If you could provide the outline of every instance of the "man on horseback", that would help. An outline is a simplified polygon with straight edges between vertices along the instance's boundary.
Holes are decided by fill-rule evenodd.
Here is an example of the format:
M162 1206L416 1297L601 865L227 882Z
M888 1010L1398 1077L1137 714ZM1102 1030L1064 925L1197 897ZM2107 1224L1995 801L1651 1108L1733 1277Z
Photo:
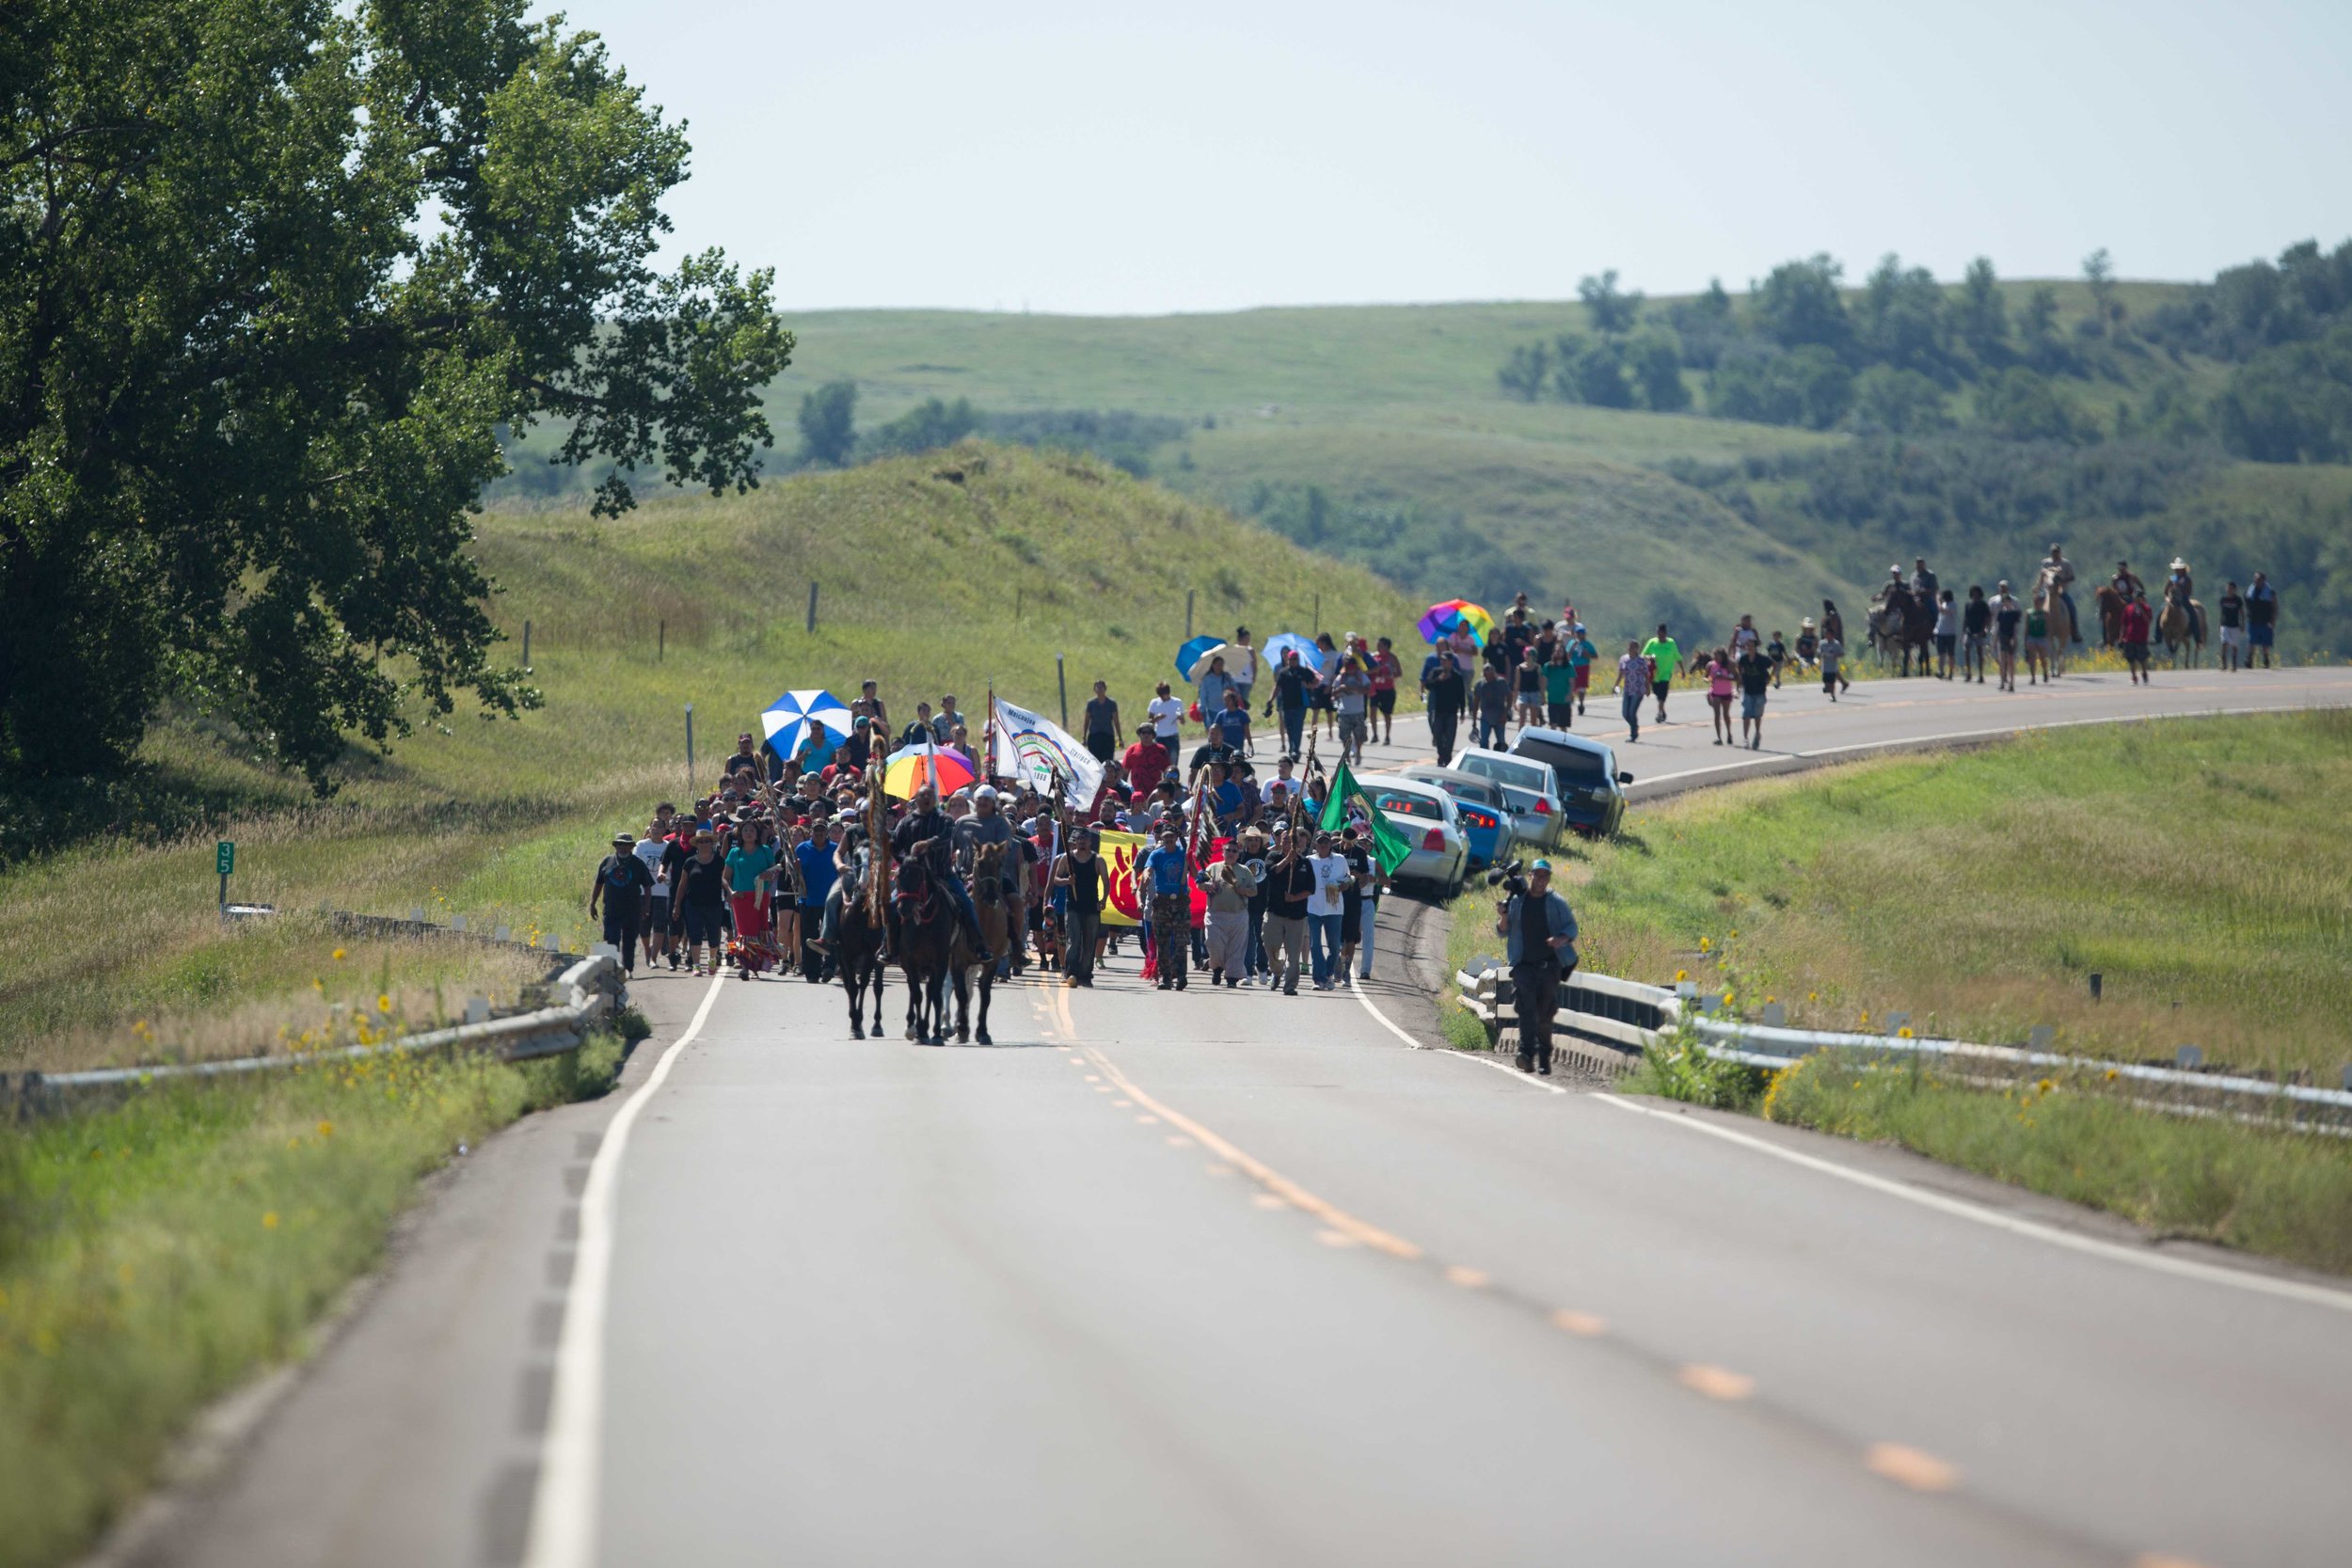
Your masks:
M2178 609L2187 619L2191 639L2201 645L2205 638L2202 610L2194 598L2193 577L2185 559L2176 556L2170 563L2162 594L2167 608Z
M953 826L939 808L937 788L928 784L919 788L892 834L893 859L901 864L920 857L937 882L942 885L956 911L958 921L980 964L993 963L993 957L981 936L974 905L961 877L956 875L949 861ZM993 786L988 786L993 810Z
M969 883L979 850L991 845L1001 847L1002 896L1008 908L1009 931L1019 933L1024 927L1018 924L1023 893L1018 875L1024 863L1013 827L1002 813L999 793L993 785L983 784L972 792L973 815L953 826L954 860L966 908L970 899ZM985 955L986 949L975 942L976 951ZM985 964L993 960L982 956L977 961Z
M2084 641L2071 587L2076 574L2073 563L2064 560L2060 545L2053 543L2041 568L2041 580L2047 593L2064 609L2069 627L2069 641L2079 644Z

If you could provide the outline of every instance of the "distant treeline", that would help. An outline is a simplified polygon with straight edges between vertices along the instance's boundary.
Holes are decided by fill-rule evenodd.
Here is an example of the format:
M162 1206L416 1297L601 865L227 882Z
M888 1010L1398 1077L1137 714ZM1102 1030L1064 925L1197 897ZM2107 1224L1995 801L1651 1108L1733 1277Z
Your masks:
M2086 445L2106 437L2192 441L2209 437L2241 457L2278 462L2352 460L2352 239L2328 253L2305 241L2278 259L2233 268L2138 320L2129 312L2104 248L2083 263L2092 309L2061 331L2058 293L2044 284L2013 311L1990 260L1979 258L1952 289L1888 254L1849 302L1841 264L1824 254L1783 263L1737 301L1716 281L1701 295L1656 309L1608 271L1578 285L1593 330L1518 345L1497 373L1506 396L1668 412L1691 409L1690 372L1704 381L1705 412L1715 417L1882 435L1933 434L1966 420L2006 439ZM2072 382L2128 385L2139 397L2117 402L2111 422L2092 418ZM2208 398L2187 377L2192 354L2233 366L2226 387Z
M933 398L889 421L861 434L855 426L856 383L845 380L826 384L804 396L799 414L802 467L849 467L881 458L941 449L971 436L1092 455L1138 478L1150 478L1152 449L1184 436L1191 426L1184 420L1123 411L1046 410L992 413L975 407L967 398L949 403Z
M1468 527L1461 512L1438 512L1404 499L1391 506L1376 500L1340 500L1320 485L1278 485L1262 481L1228 500L1233 510L1303 546L1359 563L1403 588L1413 589L1442 581L1479 602L1506 601L1527 585L1524 570L1489 539Z

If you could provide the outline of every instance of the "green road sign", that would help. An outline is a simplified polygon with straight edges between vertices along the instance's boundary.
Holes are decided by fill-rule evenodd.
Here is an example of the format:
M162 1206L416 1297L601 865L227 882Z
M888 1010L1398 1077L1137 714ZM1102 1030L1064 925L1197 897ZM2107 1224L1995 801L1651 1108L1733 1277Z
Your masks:
M233 873L235 854L235 844L231 841L219 841L216 845L216 869L219 876L226 878Z

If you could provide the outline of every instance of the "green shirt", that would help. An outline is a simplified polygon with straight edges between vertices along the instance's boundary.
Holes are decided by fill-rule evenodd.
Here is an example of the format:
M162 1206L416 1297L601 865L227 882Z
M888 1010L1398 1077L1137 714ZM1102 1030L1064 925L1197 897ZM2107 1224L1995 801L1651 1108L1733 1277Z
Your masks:
M734 893L746 894L756 891L759 878L778 863L777 849L771 846L762 846L753 849L739 846L730 849L725 858L729 887Z
M1652 638L1643 648L1643 656L1652 661L1655 681L1670 681L1679 661L1679 647L1673 640L1665 638Z
M1545 685L1548 703L1555 705L1565 704L1572 700L1574 667L1565 663L1553 663L1544 666Z

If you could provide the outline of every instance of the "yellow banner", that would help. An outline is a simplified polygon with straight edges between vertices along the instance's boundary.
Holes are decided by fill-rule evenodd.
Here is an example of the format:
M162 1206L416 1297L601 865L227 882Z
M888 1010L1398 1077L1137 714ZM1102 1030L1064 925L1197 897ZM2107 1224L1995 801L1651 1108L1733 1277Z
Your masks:
M1145 835L1105 829L1099 832L1099 854L1104 864L1105 897L1100 919L1104 926L1140 926L1143 914L1136 889L1137 860L1150 845Z

